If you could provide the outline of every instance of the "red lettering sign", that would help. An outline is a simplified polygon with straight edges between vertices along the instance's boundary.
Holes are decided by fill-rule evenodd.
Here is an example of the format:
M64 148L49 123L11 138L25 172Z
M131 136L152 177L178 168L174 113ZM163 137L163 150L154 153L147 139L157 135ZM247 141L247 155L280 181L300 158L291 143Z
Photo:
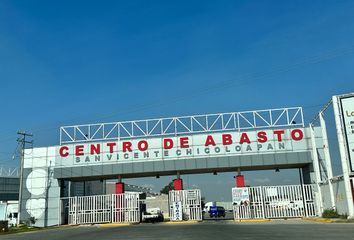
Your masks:
M205 142L205 146L207 146L211 145L215 146L216 144L212 135L208 135Z
M59 150L59 153L61 157L67 157L69 154L68 150L70 149L66 146L62 146Z
M291 131L291 138L296 141L299 141L303 139L303 131L300 129L295 129Z
M233 140L232 142L232 135L230 134L222 134L222 144L224 145L228 145L232 144Z
M130 151L128 152L132 152L131 146L132 148L132 143L130 142L123 142L122 144L122 148L123 152Z
M76 156L80 156L84 155L84 145L78 145L76 146L75 147L75 154Z
M166 149L172 149L174 145L173 142L173 140L168 138L164 139L163 140L163 148Z
M188 137L181 137L180 140L180 148L189 148L188 139Z
M109 152L112 153L114 152L114 148L113 150L114 146L116 146L116 143L112 142L113 143L107 143L107 145L109 148Z
M95 146L95 144L91 144L90 147L90 153L91 155L96 154L100 154L100 144L96 144Z
M268 139L266 135L266 132L262 131L261 131L257 133L257 141L260 143L265 143Z
M274 133L277 137L277 139L280 143L282 140L282 134L284 134L284 130L274 130Z
M247 134L248 133L242 133L240 139L240 144L244 144L242 143L246 142L250 144L250 140Z
M137 146L140 151L144 151L148 149L148 142L146 140L143 140L139 141Z

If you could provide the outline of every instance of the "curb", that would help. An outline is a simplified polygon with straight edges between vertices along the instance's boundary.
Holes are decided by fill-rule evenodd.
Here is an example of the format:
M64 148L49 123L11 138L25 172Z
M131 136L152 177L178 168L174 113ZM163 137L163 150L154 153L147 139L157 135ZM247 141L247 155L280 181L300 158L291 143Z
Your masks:
M335 221L330 219L318 218L302 218L302 220L315 222L324 223L334 223Z
M181 225L196 224L201 222L199 221L172 221L168 222L162 222L158 224L171 225Z
M234 223L256 223L269 222L272 220L270 219L243 219L241 220L230 220Z
M95 226L104 227L121 227L130 226L134 224L126 223L106 223L104 224L98 224Z

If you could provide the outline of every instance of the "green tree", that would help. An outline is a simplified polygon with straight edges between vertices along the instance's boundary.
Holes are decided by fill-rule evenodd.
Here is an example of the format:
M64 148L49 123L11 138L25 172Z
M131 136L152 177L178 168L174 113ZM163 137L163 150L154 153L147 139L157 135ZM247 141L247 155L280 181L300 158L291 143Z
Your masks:
M167 194L170 192L168 191L174 190L173 181L171 181L168 185L164 186L160 191L161 194Z
M201 205L202 211L204 209L206 201L205 203L205 199L206 200L204 196L202 196L201 199Z

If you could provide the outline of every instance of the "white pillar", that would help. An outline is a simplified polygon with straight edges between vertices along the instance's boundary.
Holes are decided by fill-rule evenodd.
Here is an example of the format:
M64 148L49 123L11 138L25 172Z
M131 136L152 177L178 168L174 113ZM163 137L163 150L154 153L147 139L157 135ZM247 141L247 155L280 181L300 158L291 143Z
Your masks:
M334 194L332 181L333 177L333 174L331 160L329 149L328 139L327 135L326 124L323 116L323 112L320 112L319 115L320 122L322 135L323 145L324 156L327 173L329 189L330 191L330 196L332 208L335 209L336 207L335 198Z
M319 202L320 203L319 208L319 213L317 214L321 214L323 211L323 201L321 187L320 189L321 176L319 164L319 160L317 151L315 135L314 131L313 126L311 123L310 125L311 138L312 148L312 152L313 164L315 175L315 182L318 190Z
M341 162L343 173L344 184L346 193L346 197L348 208L348 218L354 218L354 210L352 193L349 174L350 174L349 160L346 149L346 143L343 131L343 126L341 120L341 113L342 115L339 105L338 96L333 96L332 99L334 111L336 125L338 140L340 154L341 158Z

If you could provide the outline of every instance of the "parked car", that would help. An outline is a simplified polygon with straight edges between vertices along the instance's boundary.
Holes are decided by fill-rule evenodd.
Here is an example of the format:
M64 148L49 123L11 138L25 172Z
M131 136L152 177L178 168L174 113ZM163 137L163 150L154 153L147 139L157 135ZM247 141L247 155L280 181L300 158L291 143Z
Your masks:
M218 206L212 206L209 208L209 212L208 212L210 217L212 218L213 217L225 217L225 211L224 207Z

